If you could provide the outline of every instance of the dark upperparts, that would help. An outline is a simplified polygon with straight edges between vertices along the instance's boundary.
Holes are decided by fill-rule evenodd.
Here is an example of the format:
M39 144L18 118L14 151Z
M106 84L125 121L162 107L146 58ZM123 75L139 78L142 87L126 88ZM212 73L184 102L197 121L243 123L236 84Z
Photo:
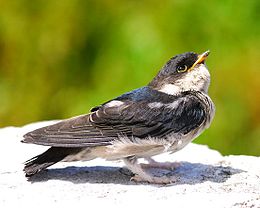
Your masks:
M122 102L127 101L142 102L144 101L148 103L157 102L161 102L159 103L166 104L171 103L175 100L181 97L183 97L190 94L195 96L197 97L195 93L192 91L184 91L177 95L171 95L155 90L148 86L146 86L131 91L123 94L120 96L106 102L101 105L94 107L91 110L91 112L93 112L97 110L102 106L112 101L113 100L124 101Z
M166 63L158 73L156 76L148 85L149 86L156 88L160 87L161 86L166 83L171 83L175 80L180 79L187 71L184 71L185 73L181 73L177 70L180 69L184 69L185 67L188 69L195 63L198 58L198 54L197 54L193 52L185 52L187 53L180 54L173 57Z
M160 102L164 104L171 103L174 99L175 101L178 97L182 97L190 94L196 96L196 95L193 91L189 91L181 92L180 94L176 95L171 95L155 90L148 86L144 86L146 87L139 88L132 91L124 94L114 99L117 100L121 101L125 101L129 100L139 102L137 101L156 102ZM198 93L200 92L195 92Z
M166 63L160 72L163 73L171 73L169 74L177 73L177 68L180 66L186 65L187 67L188 68L189 68L195 63L198 58L198 54L197 54L193 52L185 52L187 53L180 54L173 57Z
M176 96L169 95L159 91L152 89L151 87L145 86L126 93L116 98L116 100L125 101L129 100L137 102L139 101L156 102L169 103L169 101L176 98Z

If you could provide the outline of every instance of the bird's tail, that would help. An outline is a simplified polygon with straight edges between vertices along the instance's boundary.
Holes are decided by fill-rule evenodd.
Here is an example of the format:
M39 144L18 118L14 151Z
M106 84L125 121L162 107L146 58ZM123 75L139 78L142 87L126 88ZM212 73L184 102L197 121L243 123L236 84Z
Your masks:
M23 169L26 175L26 177L30 177L39 172L56 163L62 160L67 156L69 155L78 153L82 148L76 148L56 147L52 147L48 149L48 150L41 154L32 158L29 160L25 162L25 166L24 169Z

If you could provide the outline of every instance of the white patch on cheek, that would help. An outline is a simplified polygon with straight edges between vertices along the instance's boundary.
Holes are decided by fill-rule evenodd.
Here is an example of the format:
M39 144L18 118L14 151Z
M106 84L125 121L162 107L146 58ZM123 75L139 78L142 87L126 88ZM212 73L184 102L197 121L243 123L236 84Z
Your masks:
M180 79L176 81L172 84L166 84L160 89L158 90L166 94L175 95L183 91L195 90L196 91L203 91L207 93L208 88L210 81L210 75L205 65L204 64L200 64L192 70L188 72Z
M122 105L124 102L116 100L112 100L114 101L111 101L104 106L108 107L116 107Z
M176 85L172 84L165 84L159 91L167 94L174 95L179 93L180 91L180 87Z

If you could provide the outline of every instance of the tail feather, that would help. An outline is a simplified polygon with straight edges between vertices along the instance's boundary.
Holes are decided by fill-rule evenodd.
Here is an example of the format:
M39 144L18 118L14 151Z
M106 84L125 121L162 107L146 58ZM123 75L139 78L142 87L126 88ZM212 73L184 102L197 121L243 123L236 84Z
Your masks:
M48 149L48 150L41 154L32 158L29 160L25 162L25 166L24 169L23 169L26 175L26 177L30 177L39 172L56 163L62 160L67 156L69 155L78 153L83 148L76 148L56 147L52 147Z

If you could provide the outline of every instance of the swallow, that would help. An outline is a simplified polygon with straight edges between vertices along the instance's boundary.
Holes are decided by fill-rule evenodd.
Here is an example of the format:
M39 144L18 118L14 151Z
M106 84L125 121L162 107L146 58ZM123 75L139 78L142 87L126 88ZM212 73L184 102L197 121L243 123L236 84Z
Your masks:
M208 94L208 90L210 83L210 74L205 63L205 61L209 54L209 50L201 54L192 52L188 52L174 56L167 62L153 79L145 86L126 93L91 109L90 113L63 120L55 124L40 128L30 132L24 135L23 143L27 143L47 146L51 146L47 151L25 162L24 170L26 177L30 177L37 173L58 162L83 161L88 161L97 158L103 158L107 160L123 160L126 166L134 175L132 179L141 182L146 182L160 184L165 184L175 182L177 178L164 176L161 177L155 176L148 171L147 167L164 167L163 163L156 162L152 157L165 152L173 153L180 150L198 136L209 127L213 119L215 112L215 106ZM150 163L146 164L140 163L140 157L145 159Z

